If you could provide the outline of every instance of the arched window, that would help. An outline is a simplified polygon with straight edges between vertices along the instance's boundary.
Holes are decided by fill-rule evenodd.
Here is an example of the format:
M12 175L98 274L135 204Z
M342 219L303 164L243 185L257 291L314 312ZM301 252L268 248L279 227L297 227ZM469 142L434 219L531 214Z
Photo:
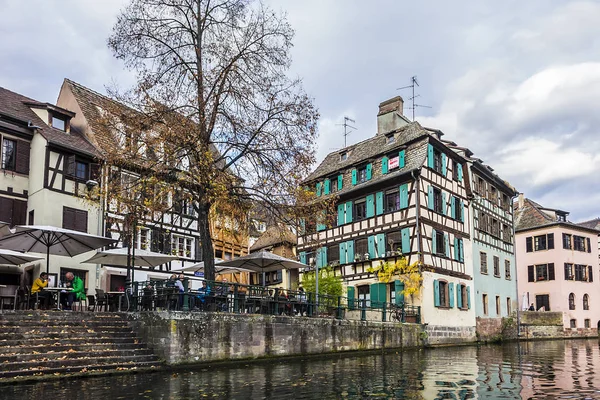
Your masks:
M569 310L575 310L575 297L574 293L570 293L569 296Z
M588 294L584 294L583 299L583 309L585 310L589 310L589 298Z

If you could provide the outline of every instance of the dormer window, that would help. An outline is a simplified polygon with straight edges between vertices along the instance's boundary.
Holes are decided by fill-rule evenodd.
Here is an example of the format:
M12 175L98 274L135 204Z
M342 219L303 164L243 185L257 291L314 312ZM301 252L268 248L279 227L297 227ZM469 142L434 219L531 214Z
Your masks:
M388 134L390 135L386 135L386 144L390 144L395 143L395 136L392 134Z
M55 116L52 116L52 127L66 132L66 120L64 119L59 118Z
M340 154L340 161L346 161L348 157L348 153L347 152L343 152L341 153Z

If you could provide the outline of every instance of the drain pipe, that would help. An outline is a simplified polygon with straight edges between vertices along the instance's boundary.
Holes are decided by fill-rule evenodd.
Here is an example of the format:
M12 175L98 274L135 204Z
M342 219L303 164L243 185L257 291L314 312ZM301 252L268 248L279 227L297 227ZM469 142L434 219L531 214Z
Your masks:
M515 269L515 282L516 298L517 308L516 312L517 318L517 338L521 337L521 309L519 306L519 299L518 276L518 269L516 247L515 219L514 200L520 194L517 193L511 197L511 202L510 206L512 209L512 234L513 238L512 249L514 257Z

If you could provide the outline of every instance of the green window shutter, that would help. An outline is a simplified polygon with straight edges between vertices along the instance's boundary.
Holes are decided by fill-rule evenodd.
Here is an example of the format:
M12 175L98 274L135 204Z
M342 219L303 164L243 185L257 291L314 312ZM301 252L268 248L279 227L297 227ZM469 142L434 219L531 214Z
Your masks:
M376 238L375 236L369 236L368 239L368 250L369 258L372 259L376 258L375 242Z
M299 233L302 235L306 233L305 225L305 220L304 218L300 218L299 223Z
M306 261L306 252L300 252L300 262L304 264L308 263Z
M346 204L345 214L346 214L345 222L348 223L352 222L353 216L352 212L353 208L353 204L352 201L348 201Z
M352 310L353 309L355 308L355 287L353 286L348 286L347 291L348 305L348 309Z
M451 196L451 218L456 219L456 197Z
M464 256L463 239L459 239L459 260L460 262L464 262Z
M434 190L433 186L429 185L428 186L428 208L431 210L435 209L434 208Z
M454 240L454 255L453 259L458 261L459 259L459 239L455 237Z
M387 174L388 172L388 157L386 156L385 155L382 159L382 174Z
M410 228L403 228L401 231L401 246L402 254L409 254L411 249L410 248Z
M387 302L387 284L385 283L379 283L379 289L378 294L379 296L378 301L381 306L383 306L383 304Z
M339 250L340 260L340 264L345 264L349 261L347 261L346 248L346 242L343 242L339 243Z
M375 198L374 194L371 194L366 196L366 217L369 218L374 216L375 214Z
M340 226L345 224L345 208L346 204L344 203L338 205L337 225Z
M355 167L352 171L352 184L353 186L357 184L357 171Z
M448 257L450 257L450 250L449 235L448 233L444 233L445 252L445 256Z
M435 254L437 253L437 244L436 237L437 233L436 230L432 230L432 253Z
M442 175L445 177L447 173L447 166L446 168L447 161L447 157L445 153L443 153L441 154L442 164Z
M316 193L317 197L320 197L321 195L321 189L322 185L319 181L317 184L316 182Z
M460 207L461 211L460 216L461 217L460 220L462 222L464 222L464 203L461 199L460 203Z
M317 223L317 231L322 231L327 229L327 225L322 222L325 222L327 217L326 212L324 209L321 213L320 211L320 221L323 221L319 223Z
M338 186L338 190L342 190L343 186L343 175L341 174L339 175L338 176L338 180L337 184Z
M408 208L408 184L402 184L404 185L400 185L399 190L400 203L400 207L401 209Z
M456 298L457 304L457 308L461 309L463 307L462 300L462 285L458 284L457 287L457 294Z
M347 260L348 263L352 263L354 260L355 255L354 254L354 241L348 241L347 243L346 241Z
M433 169L434 167L434 152L432 144L428 144L427 163L427 165L428 167Z
M450 308L454 308L454 283L450 282L448 285L448 292L449 306Z
M330 194L330 179L325 179L324 184L324 194L326 195Z
M467 308L470 309L471 307L471 300L470 291L470 287L466 287L467 297Z
M383 192L377 192L376 195L376 215L380 215L383 214L384 210L384 197Z
M321 264L324 268L325 267L328 265L327 252L327 247L322 247L321 250L321 256L322 260Z
M434 305L435 307L439 307L440 305L439 286L439 282L438 280L434 280L433 282L434 286Z
M446 196L446 192L442 192L442 213L443 215L447 215L447 207Z
M370 163L366 165L366 178L367 180L371 180L372 176L372 163Z
M316 228L317 232L323 231L327 229L326 225L325 224L317 223L317 227Z
M401 168L405 167L405 150L401 150L399 153L399 168Z
M457 173L458 181L462 181L463 177L463 175L462 164L457 164Z
M381 233L376 235L376 252L377 250L378 257L384 257L385 255L385 234Z
M399 280L395 280L394 283L395 287L395 291L396 305L402 305L404 302L404 293L402 293L404 289L404 284L403 282Z
M370 290L369 294L370 302L370 306L373 308L379 308L378 302L379 294L379 283L375 283L370 285Z

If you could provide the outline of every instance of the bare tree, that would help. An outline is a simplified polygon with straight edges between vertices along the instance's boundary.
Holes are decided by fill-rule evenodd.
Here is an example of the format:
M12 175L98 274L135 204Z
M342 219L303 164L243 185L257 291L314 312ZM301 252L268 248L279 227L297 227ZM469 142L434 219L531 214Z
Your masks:
M139 163L161 178L186 188L192 199L198 214L198 231L204 256L206 277L214 280L214 258L210 232L210 216L215 207L227 207L231 210L244 209L239 205L252 198L271 205L290 218L301 179L306 176L313 162L318 114L312 100L303 90L300 79L286 76L291 62L290 53L294 33L285 16L274 12L261 3L244 0L133 0L120 14L108 42L115 56L137 73L137 86L126 93L112 93L117 99L130 105L144 116L144 132L135 140L147 143L145 152L128 152L126 163ZM150 165L147 154L149 147L159 154ZM105 152L116 151L114 145Z

